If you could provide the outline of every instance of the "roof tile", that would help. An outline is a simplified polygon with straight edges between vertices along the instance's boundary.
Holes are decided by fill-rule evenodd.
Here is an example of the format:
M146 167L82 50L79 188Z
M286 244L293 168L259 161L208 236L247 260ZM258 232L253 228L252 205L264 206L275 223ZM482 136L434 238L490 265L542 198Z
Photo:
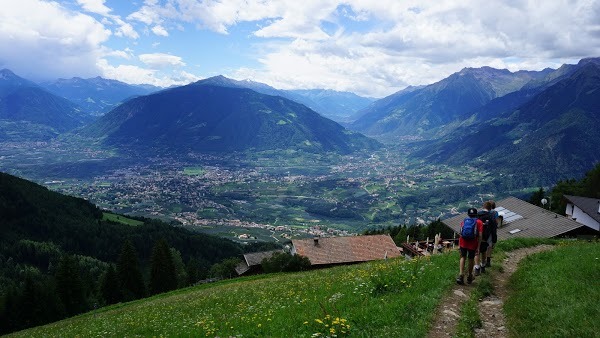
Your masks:
M312 265L334 264L362 262L400 256L401 252L389 235L372 235L368 236L333 237L313 239L291 240L297 253L310 259Z

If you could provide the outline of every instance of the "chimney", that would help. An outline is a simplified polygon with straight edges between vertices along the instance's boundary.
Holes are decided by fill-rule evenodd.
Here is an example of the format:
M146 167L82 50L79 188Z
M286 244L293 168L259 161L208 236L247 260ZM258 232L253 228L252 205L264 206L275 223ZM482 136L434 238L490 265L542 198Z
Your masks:
M316 247L319 243L318 244L319 238L318 237L314 237L313 240L314 240L314 244Z

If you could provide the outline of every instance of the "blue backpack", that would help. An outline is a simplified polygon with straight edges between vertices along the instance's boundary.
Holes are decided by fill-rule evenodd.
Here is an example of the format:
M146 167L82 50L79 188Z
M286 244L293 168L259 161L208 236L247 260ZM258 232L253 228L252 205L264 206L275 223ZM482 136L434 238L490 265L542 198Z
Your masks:
M478 234L477 224L477 220L478 219L469 217L464 219L461 229L461 231L460 235L463 239L467 240L471 240L477 238Z

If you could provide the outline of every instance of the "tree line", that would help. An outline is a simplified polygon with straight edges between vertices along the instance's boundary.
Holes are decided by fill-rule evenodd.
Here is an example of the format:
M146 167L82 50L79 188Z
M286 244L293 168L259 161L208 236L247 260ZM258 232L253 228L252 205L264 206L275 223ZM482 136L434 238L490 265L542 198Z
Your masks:
M218 275L222 261L236 259L244 252L263 249L257 246L250 246L242 248L240 244L218 237L195 233L178 226L157 220L137 217L142 225L132 226L104 219L104 211L85 200L56 193L36 184L4 173L0 173L0 334L6 333L54 321L109 304L136 299L190 285L213 274Z
M589 171L579 180L575 179L561 180L557 182L554 186L547 191L542 187L530 195L528 202L541 207L548 208L556 213L565 214L566 204L566 200L562 197L565 195L570 195L593 198L600 198L600 162L593 169ZM549 206L542 205L542 201L545 197Z

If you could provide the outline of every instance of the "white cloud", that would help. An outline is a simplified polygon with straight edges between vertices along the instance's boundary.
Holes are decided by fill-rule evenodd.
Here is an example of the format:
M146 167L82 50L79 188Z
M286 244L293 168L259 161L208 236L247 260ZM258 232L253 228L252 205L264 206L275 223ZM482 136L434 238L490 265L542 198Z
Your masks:
M132 65L124 65L112 66L104 59L100 59L98 62L98 66L102 71L102 77L113 79L132 84L152 84L157 85L158 81L155 76L157 71L153 69L148 69Z
M139 34L138 34L130 23L128 23L117 17L113 17L113 19L119 26L116 31L114 35L121 37L128 37L132 39L137 39L139 38Z
M112 66L104 59L100 59L98 62L98 66L102 71L102 76L106 78L115 79L126 83L135 84L149 84L161 87L167 87L175 85L184 85L199 80L200 78L184 71L168 73L164 73L159 70L150 68L146 68L133 65L124 65Z
M374 23L369 31L353 30L351 25L346 24L334 35L324 38L298 28L292 28L296 33L283 33L287 29L279 29L277 20L254 32L258 36L282 36L293 37L289 43L277 43L261 49L260 61L263 68L255 69L242 68L234 74L239 77L247 77L285 88L303 87L312 88L319 86L341 90L351 90L362 94L380 96L389 94L407 85L431 84L465 67L492 66L514 70L525 69L538 70L548 67L556 67L563 63L572 63L583 57L600 55L600 2L578 1L557 1L540 3L536 1L513 2L501 1L488 2L484 5L477 1L458 2L452 1L357 1L348 1L349 9L340 7L332 14ZM317 13L311 20L335 22L335 18ZM322 7L332 8L329 4Z
M96 76L99 70L96 65L97 60L103 52L102 44L108 39L111 33L105 27L90 16L69 11L55 2L51 2L31 0L22 0L2 7L0 14L0 47L0 68L9 68L21 76L36 80L54 79L59 77L86 76Z
M105 16L109 14L112 10L108 7L104 5L105 1L106 0L77 0L77 3L82 6L83 9L89 12L99 14Z
M176 56L168 54L160 53L155 53L151 54L143 54L139 55L139 59L144 63L152 67L156 67L161 68L173 66L185 66L185 63L183 62L181 57Z
M180 71L177 75L172 78L173 81L178 84L186 84L194 82L201 80L201 77L198 76L194 74L184 71Z
M205 73L226 73L237 78L249 78L283 88L304 88L323 87L380 96L389 94L408 85L428 84L439 80L464 67L491 66L513 70L553 67L585 57L600 55L600 1L584 0L524 1L494 0L483 3L477 0L456 1L450 0L423 1L419 0L278 0L217 0L146 0L128 15L108 7L106 0L80 0L65 2L24 0L6 5L0 13L0 46L12 46L0 49L0 67L9 67L21 75L52 76L82 76L125 72L132 78L164 83L193 78L183 59L194 65L201 64ZM259 65L255 68L241 66L237 69L211 68L210 55L182 54L205 45L202 40L192 48L171 50L175 55L164 53L147 54L161 43L161 49L170 48L188 36L194 28L203 30L202 37L212 33L226 34L243 57L252 58ZM136 64L119 66L101 62L105 57L114 62L127 60ZM90 15L70 11L71 7L84 8ZM139 61L126 46L136 45ZM108 40L112 36L127 38Z
M106 57L116 57L126 59L128 60L132 58L133 54L132 50L128 48L123 49L125 50L110 50L104 53L103 56Z
M169 36L169 34L164 27L160 26L161 25L156 25L151 29L153 33L159 36L163 36L165 37Z
M310 35L316 38L322 38L325 33L319 29L319 20L325 19L337 7L337 1L327 0L282 0L274 2L265 0L257 1L235 0L221 1L174 0L162 5L155 1L147 2L137 11L129 15L128 19L139 21L148 25L160 24L165 20L181 21L191 23L195 23L200 27L224 34L228 34L228 28L239 23L257 21L268 19L273 20L260 30L259 36L270 37L293 37Z
M159 1L148 1L128 18L150 25L192 23L201 28L228 35L231 27L244 22L256 22L256 28L251 34L260 41L255 43L258 61L263 65L260 69L241 68L233 74L253 76L283 87L302 87L323 86L340 90L353 90L374 95L383 95L409 84L415 85L435 82L466 66L485 65L503 65L510 70L520 66L534 66L538 69L587 56L600 54L600 2L584 0L577 1L563 0L540 2L535 0L517 1L489 1L484 4L477 0L458 1L384 0L312 0L248 1L244 0L214 1L172 0L162 5Z

